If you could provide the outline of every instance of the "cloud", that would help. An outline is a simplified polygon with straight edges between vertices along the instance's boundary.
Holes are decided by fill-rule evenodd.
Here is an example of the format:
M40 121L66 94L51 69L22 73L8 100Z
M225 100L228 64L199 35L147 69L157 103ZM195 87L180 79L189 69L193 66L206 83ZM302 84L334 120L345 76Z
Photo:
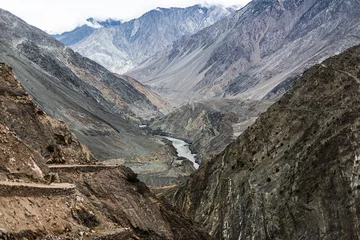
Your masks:
M205 2L204 1L192 0L151 0L153 1L143 0L120 1L110 0L93 1L83 0L55 0L51 1L47 0L12 0L10 1L3 1L1 4L1 8L6 9L24 20L30 24L52 33L59 33L70 30L84 23L85 19L89 17L101 18L102 19L112 18L116 19L129 20L140 16L146 12L157 7L185 7ZM207 4L221 4L226 6L235 5L244 5L251 0L208 0Z

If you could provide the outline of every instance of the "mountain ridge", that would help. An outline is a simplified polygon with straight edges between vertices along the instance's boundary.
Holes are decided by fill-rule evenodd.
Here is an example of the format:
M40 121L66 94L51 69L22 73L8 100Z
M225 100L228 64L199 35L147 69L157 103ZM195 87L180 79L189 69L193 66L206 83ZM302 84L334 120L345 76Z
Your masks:
M136 66L156 53L183 35L192 34L209 25L232 12L236 9L231 7L227 8L215 5L209 6L195 5L187 8L158 8L150 11L144 14L140 17L123 23L115 27L107 27L96 29L93 31L87 31L85 26L75 30L72 36L70 32L66 34L70 41L63 39L67 36L55 36L61 41L68 42L73 49L101 64L113 72L121 74Z
M175 42L162 52L157 54L137 68L126 73L152 89L167 100L178 105L189 99L199 101L213 98L232 97L246 99L261 100L273 89L282 82L299 76L308 67L328 57L359 43L360 30L357 24L359 17L357 13L360 7L358 1L331 0L321 1L307 0L299 2L290 0L280 1L272 0L270 1L252 1L241 9L193 35L183 37Z

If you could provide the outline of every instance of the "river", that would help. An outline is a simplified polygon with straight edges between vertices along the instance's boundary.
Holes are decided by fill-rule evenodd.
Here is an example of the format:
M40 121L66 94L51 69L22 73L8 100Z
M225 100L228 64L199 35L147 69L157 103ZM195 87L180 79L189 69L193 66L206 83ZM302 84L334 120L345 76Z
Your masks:
M182 140L170 137L164 137L167 139L171 141L173 145L177 150L179 158L180 157L184 157L188 159L192 162L193 162L195 168L198 169L200 165L195 162L195 158L196 154L192 154L189 148L189 144Z

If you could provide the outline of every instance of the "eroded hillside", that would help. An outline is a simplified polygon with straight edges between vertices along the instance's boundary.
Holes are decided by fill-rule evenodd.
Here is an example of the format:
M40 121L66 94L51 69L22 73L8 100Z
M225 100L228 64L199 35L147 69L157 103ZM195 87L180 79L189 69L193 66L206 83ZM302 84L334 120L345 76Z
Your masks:
M157 199L129 168L114 165L106 166L101 164L94 159L91 154L69 131L66 125L47 116L31 99L24 89L12 74L12 69L0 62L0 196L0 238L5 239L159 239L208 239L207 235L194 223L170 206Z
M167 194L170 201L188 215L203 223L206 229L215 239L358 239L360 230L358 225L360 197L359 163L360 99L360 46L356 46L307 70L291 90L287 93L265 113L234 142L221 153L208 162L183 185Z

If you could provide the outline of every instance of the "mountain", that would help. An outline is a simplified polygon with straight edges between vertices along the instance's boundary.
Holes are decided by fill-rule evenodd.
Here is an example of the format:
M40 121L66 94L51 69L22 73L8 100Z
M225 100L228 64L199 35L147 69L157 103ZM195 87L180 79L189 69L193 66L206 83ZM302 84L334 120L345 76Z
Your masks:
M163 145L146 135L137 127L143 120L162 115L159 109L151 103L149 99L121 76L115 75L93 61L82 56L42 31L27 24L7 11L0 10L0 60L13 67L16 76L37 104L49 115L67 123L72 131L84 144L88 146L98 159L114 159L118 158L133 159L166 152Z
M81 144L69 131L66 125L53 119L44 113L33 101L18 81L13 76L12 69L4 63L0 63L0 184L1 199L0 239L160 239L209 239L209 236L200 229L197 224L184 217L172 207L155 197L144 184L139 181L134 173L128 168L121 166L106 166L101 164L94 159L88 149Z
M94 28L109 27L113 27L118 26L122 24L121 20L117 20L109 18L104 21L97 20L93 18L89 18L85 20L88 24Z
M61 34L59 34L53 35L53 37L67 45L71 45L76 43L82 40L92 34L92 33L97 29L85 24L69 32L65 32Z
M159 53L128 74L146 85L170 102L179 104L190 99L196 100L213 98L230 97L259 100L270 95L276 97L284 91L271 91L280 84L284 83L280 89L287 89L289 84L308 67L332 55L339 53L347 48L360 43L360 28L358 24L360 17L360 3L355 0L254 0L238 11L191 36L185 36L175 42L165 50Z
M167 196L173 204L190 216L202 223L214 239L357 239L359 232L358 225L360 197L359 167L360 141L359 136L360 98L358 93L360 84L360 46L356 46L309 69L282 98L258 118L254 125L250 127L222 152L207 162L184 184L168 193Z
M76 51L89 58L99 63L113 72L119 73L123 73L131 69L161 50L174 41L185 35L191 35L235 11L235 8L225 8L221 6L211 6L195 5L195 6L184 8L157 8L146 13L140 17L127 22L122 23L117 26L105 27L90 30L87 26L80 27L69 33L65 33L59 36L54 36L59 40L67 44Z
M69 46L81 41L82 40L89 36L97 29L103 27L112 27L121 25L121 21L119 20L108 19L104 21L100 21L96 20L93 18L89 18L87 19L86 20L86 24L80 26L69 32L65 32L61 34L56 34L52 36L56 38L56 39L60 41Z

